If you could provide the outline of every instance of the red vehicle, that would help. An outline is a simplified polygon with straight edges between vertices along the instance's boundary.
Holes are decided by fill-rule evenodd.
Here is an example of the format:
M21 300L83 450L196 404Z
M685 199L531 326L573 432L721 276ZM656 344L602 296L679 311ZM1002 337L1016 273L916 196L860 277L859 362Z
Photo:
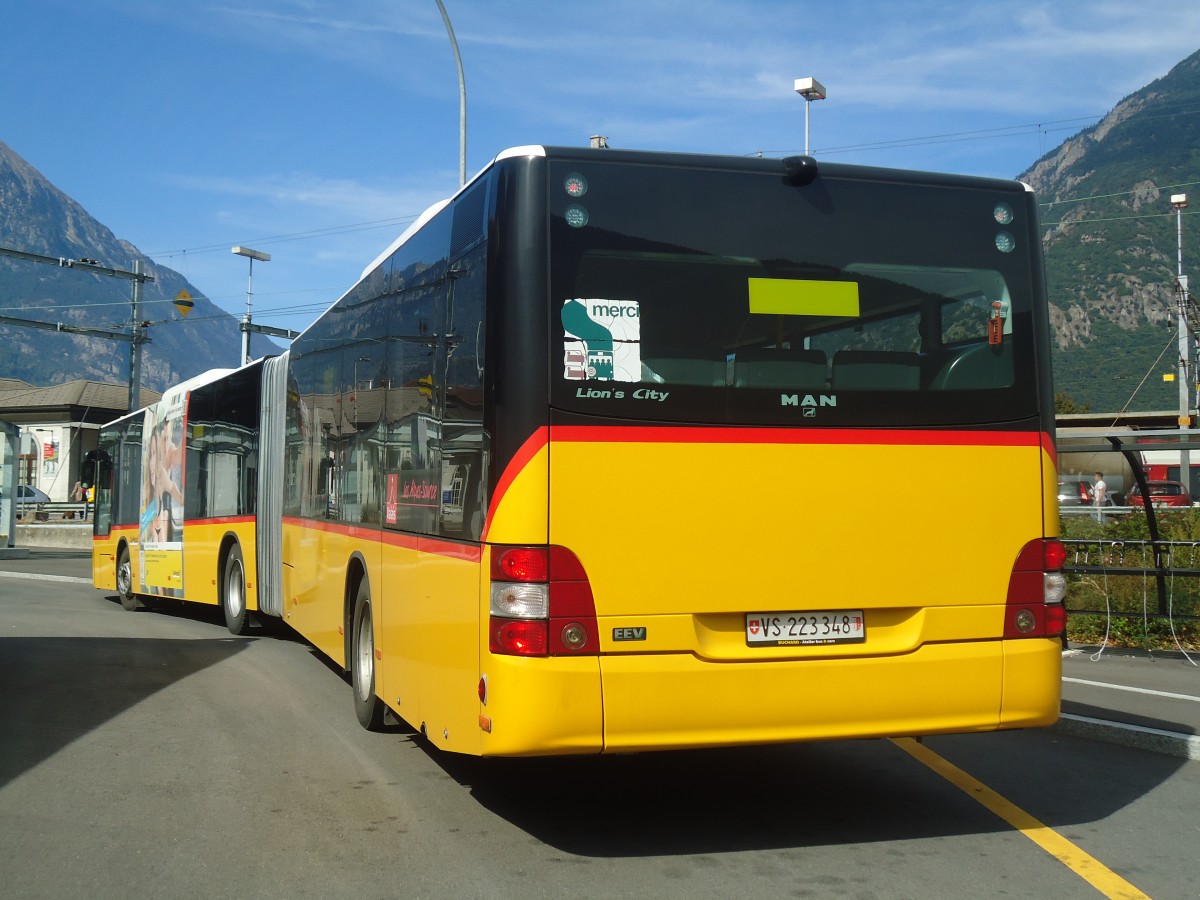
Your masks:
M1189 493L1179 481L1148 481L1147 486L1151 503L1156 507L1188 507L1192 505L1192 499ZM1130 506L1140 506L1144 507L1145 503L1139 487L1135 486L1131 491L1127 501Z

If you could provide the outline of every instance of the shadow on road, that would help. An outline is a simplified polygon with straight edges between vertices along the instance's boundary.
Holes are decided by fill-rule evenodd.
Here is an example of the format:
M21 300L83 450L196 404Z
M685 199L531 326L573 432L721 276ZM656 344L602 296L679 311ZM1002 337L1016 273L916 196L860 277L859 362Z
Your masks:
M568 853L590 857L669 856L906 840L1012 830L1004 822L887 740L865 740L606 757L515 760L474 760L441 754L421 743L449 776L468 788L481 805L545 843ZM966 741L1000 741L984 751L996 761L990 784L1052 827L1100 820L1161 785L1181 762L1147 754L1143 765L1112 778L1111 748L1099 747L1095 771L1078 756L1079 742L1058 742L1045 731L1024 734L959 736L929 742L955 752ZM1069 765L1080 783L1067 790L1054 772ZM1020 772L1047 772L1047 783L1035 783ZM968 751L974 756L983 747L976 742Z
M165 687L241 652L254 639L204 640L164 640L137 638L32 637L0 639L0 718L5 732L0 737L0 787L54 754L59 750Z

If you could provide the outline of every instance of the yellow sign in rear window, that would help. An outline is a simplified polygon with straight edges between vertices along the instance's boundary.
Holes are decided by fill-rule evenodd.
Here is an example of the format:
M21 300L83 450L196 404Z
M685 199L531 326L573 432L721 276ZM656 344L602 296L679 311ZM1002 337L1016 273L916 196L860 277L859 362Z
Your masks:
M758 278L748 278L749 298L749 309L751 313L790 315L859 317L859 291L857 282Z

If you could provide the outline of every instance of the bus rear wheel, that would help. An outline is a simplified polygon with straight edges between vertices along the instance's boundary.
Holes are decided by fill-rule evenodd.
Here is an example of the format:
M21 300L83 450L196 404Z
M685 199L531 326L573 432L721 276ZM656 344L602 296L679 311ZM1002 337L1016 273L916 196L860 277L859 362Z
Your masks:
M233 635L244 635L249 631L250 618L246 605L245 569L240 547L234 543L227 555L221 579L222 590L221 595L223 609L227 628Z
M140 608L141 604L133 590L132 572L129 551L126 546L122 546L119 552L116 573L116 584L122 606L125 610L134 611Z
M385 706L375 693L375 653L372 612L369 587L365 578L359 584L353 611L350 667L355 709L360 724L369 731L381 730L384 720Z

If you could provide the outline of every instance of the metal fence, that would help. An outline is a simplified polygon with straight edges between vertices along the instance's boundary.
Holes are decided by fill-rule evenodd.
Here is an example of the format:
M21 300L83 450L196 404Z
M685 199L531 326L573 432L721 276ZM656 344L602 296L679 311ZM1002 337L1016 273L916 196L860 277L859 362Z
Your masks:
M90 521L90 514L94 505L81 502L61 502L52 501L41 503L17 503L16 519L24 524L31 522L56 521Z
M1200 541L1190 542L1159 540L1120 540L1101 538L1063 539L1068 555L1063 570L1068 577L1067 612L1110 614L1139 614L1185 620L1200 620Z

